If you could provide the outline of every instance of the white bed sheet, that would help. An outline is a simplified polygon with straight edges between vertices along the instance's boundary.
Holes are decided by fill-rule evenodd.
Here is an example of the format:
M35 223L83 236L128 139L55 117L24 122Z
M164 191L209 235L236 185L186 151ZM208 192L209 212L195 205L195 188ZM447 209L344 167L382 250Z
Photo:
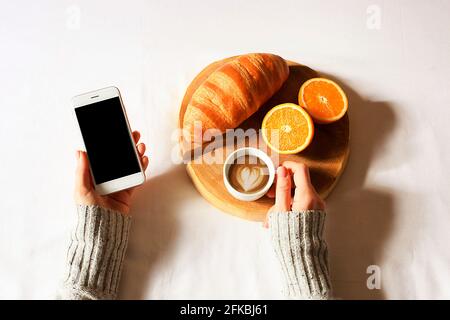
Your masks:
M69 233L75 219L72 192L78 134L71 112L69 97L82 92L114 84L121 89L133 129L141 130L150 157L149 180L137 194L133 207L134 221L119 296L126 299L211 298L281 298L281 275L265 230L257 223L248 222L223 214L207 203L194 188L181 165L175 165L170 159L177 145L171 135L176 126L178 109L186 86L200 69L215 59L246 52L272 52L307 65L340 81L348 93L350 104L351 134L351 154L345 174L329 198L326 230L335 295L339 298L382 298L393 299L450 298L449 165L450 117L450 1L356 1L198 1L2 1L0 8L0 145L1 216L0 231L0 299L52 298L61 278ZM367 268L372 265L380 266L381 289L368 290Z

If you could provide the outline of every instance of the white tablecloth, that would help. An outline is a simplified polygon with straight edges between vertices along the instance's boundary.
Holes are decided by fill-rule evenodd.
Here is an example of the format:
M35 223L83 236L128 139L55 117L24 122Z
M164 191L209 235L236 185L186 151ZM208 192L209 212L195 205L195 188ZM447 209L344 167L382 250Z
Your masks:
M356 0L334 1L143 1L2 1L0 7L0 143L1 197L0 206L0 298L52 298L61 279L69 233L75 219L72 195L76 149L80 144L70 105L72 95L114 84L121 89L132 127L141 130L150 158L147 183L137 194L133 207L134 221L121 284L120 298L281 298L281 275L265 230L260 225L223 214L206 202L193 187L182 166L173 164L171 157L177 143L170 137L176 126L179 105L189 82L202 67L217 59L246 52L272 52L309 66L339 81L347 91L350 103L351 135L351 154L346 171L329 199L326 230L335 295L340 298L450 298L449 203L450 119L450 1L366 1ZM373 265L381 277L381 288L369 290L366 283Z

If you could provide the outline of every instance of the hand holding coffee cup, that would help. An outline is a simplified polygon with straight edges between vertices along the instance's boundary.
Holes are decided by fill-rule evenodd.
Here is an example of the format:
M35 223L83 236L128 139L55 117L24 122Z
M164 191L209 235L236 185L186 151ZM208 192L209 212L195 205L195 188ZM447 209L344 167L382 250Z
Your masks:
M281 212L311 210L325 210L325 202L320 198L311 182L308 168L305 164L297 162L285 161L277 170L276 178L274 184L267 194L270 197L275 198L275 205L270 209L268 213L275 211ZM291 188L295 188L294 197L291 196ZM268 228L267 216L263 226Z
M224 164L223 171L224 183L229 193L239 200L248 201L253 201L258 199L267 194L268 197L275 198L275 205L269 210L268 214L273 211L284 212L310 210L324 210L326 205L317 193L311 182L308 167L304 164L299 162L287 161L282 164L276 171L276 177L274 166L269 156L262 151L254 148L242 148L235 151L228 156ZM292 198L291 189L295 187L294 196ZM268 228L267 217L264 226Z

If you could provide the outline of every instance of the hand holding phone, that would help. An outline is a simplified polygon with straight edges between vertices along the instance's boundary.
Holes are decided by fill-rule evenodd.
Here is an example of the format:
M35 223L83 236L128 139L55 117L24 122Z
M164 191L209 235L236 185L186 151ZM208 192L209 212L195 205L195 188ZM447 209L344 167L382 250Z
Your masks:
M131 193L131 188L141 184L146 180L144 172L148 163L148 158L144 156L145 145L141 144L136 147L140 137L138 131L132 134L120 94L119 90L113 86L73 97L73 103L76 116L81 132L86 151L77 153L78 161L76 197L77 203L86 204L95 204L125 212L129 211L129 200Z

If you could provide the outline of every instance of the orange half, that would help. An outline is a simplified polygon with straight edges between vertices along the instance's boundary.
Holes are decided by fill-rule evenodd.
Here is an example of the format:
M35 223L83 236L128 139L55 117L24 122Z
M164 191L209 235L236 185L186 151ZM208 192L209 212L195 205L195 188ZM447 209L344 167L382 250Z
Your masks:
M267 145L273 150L281 154L294 154L303 150L311 143L314 133L314 125L312 119L304 109L297 105L292 103L286 103L274 107L265 116L262 123L262 136Z
M344 92L337 83L331 80L323 78L314 78L305 82L301 87L299 91L299 105L306 109L310 116L313 118L314 122L321 124L335 122L344 116L348 108L348 101Z

